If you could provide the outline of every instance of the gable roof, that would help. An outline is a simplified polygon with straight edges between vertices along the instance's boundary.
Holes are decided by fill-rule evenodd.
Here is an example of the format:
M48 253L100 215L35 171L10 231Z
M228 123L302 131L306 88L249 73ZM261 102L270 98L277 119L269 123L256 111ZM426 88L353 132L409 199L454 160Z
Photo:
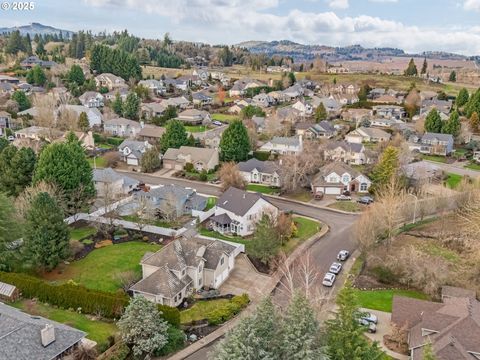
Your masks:
M93 169L93 182L100 182L111 183L122 179L125 185L137 185L141 182L125 175L120 174L111 168L106 168L102 169Z
M436 133L426 132L422 137L422 141L428 141L435 140L447 142L453 142L453 136L450 134L446 134Z
M186 146L182 146L178 149L172 148L168 148L163 157L164 160L184 161L186 159L182 159L182 157L190 157L192 163L200 161L204 163L208 163L212 158L217 151L217 150L209 148L201 148Z
M252 158L245 162L242 162L238 163L238 170L242 172L250 172L255 169L256 169L260 172L264 173L273 174L274 172L279 170L279 167L275 162L271 161L261 161L255 158Z
M258 201L262 199L268 202L260 193L253 193L247 192L233 187L229 187L220 197L217 202L217 207L231 212L239 216L244 216Z
M364 149L364 145L357 143L351 143L343 141L332 141L327 143L327 149L330 150L334 150L340 147L345 151L347 152L362 153Z
M315 176L312 183L321 182L325 179L324 178L333 173L335 173L340 176L346 173L350 174L353 179L363 174L352 168L348 165L342 162L332 162L320 168L318 173Z

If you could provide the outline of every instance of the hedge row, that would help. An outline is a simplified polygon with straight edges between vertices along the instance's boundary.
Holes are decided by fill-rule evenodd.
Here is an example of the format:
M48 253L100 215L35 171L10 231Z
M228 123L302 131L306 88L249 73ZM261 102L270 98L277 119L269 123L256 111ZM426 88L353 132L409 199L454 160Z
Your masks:
M219 325L231 319L243 309L247 306L250 300L247 294L244 294L240 296L234 296L229 302L206 314L209 325Z
M71 308L75 310L81 308L82 313L95 314L99 313L103 316L109 318L117 318L122 315L124 308L129 304L129 297L122 293L111 293L88 289L82 286L70 284L53 285L35 277L25 274L0 272L0 281L14 285L18 288L24 297L29 298L37 298L42 302L61 307L66 309ZM159 310L163 313L162 317L173 326L179 327L180 321L180 314L178 309L163 305L158 305Z

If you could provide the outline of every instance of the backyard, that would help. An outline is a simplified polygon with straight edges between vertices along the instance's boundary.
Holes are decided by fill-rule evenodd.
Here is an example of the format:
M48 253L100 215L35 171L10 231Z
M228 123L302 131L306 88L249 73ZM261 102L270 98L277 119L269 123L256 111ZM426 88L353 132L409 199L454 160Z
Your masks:
M92 289L110 292L116 292L121 286L121 282L117 275L129 271L133 271L138 278L141 276L140 260L146 252L154 252L160 249L160 245L132 241L103 247L94 250L81 260L75 261L67 265L61 264L52 272L43 274L44 278L50 281L58 282L62 283L71 280Z
M107 165L107 161L104 157L100 156L98 156L94 158L92 157L87 158L88 161L92 168L105 168Z
M239 119L239 116L237 115L225 114L219 113L216 113L212 114L212 120L217 121L226 122L230 122L234 120Z
M98 343L100 349L104 348L108 346L108 337L114 335L118 332L116 325L112 322L108 322L97 320L95 320L90 316L72 311L56 308L30 300L22 300L11 304L15 307L29 314L41 316L54 321L74 327L87 333L87 338Z

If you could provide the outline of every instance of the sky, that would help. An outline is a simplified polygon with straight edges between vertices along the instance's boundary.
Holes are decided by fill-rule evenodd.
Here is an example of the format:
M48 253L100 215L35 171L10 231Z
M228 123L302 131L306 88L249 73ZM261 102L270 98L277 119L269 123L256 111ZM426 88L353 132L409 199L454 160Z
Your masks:
M161 38L167 31L174 40L183 40L216 44L236 44L243 41L256 40L291 40L299 43L338 46L359 44L366 47L396 47L411 53L427 51L446 51L469 55L480 55L480 0L72 0L36 0L34 10L26 11L0 10L0 26L19 26L34 22L69 30L113 31L126 29L137 36L147 38Z

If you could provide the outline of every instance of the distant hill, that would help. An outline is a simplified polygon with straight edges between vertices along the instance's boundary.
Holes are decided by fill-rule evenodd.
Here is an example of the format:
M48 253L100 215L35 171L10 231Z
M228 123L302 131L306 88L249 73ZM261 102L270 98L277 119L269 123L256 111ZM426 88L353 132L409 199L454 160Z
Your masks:
M317 55L330 62L336 61L357 60L375 61L380 60L386 57L401 56L426 56L431 59L448 59L455 60L467 58L461 55L439 52L431 52L420 54L406 54L403 50L394 48L365 48L360 45L355 45L343 47L335 47L320 45L306 45L297 43L287 40L279 41L248 41L240 43L237 46L246 48L253 53L263 53L269 56L275 55L284 56L291 56L297 61L313 60Z
M51 26L47 26L39 23L31 23L30 25L26 25L22 26L6 28L0 28L0 34L8 33L14 31L19 30L22 35L30 34L32 37L37 34L40 35L44 35L48 34L52 35L56 34L58 35L62 33L65 38L70 38L74 32L67 30L59 29Z

